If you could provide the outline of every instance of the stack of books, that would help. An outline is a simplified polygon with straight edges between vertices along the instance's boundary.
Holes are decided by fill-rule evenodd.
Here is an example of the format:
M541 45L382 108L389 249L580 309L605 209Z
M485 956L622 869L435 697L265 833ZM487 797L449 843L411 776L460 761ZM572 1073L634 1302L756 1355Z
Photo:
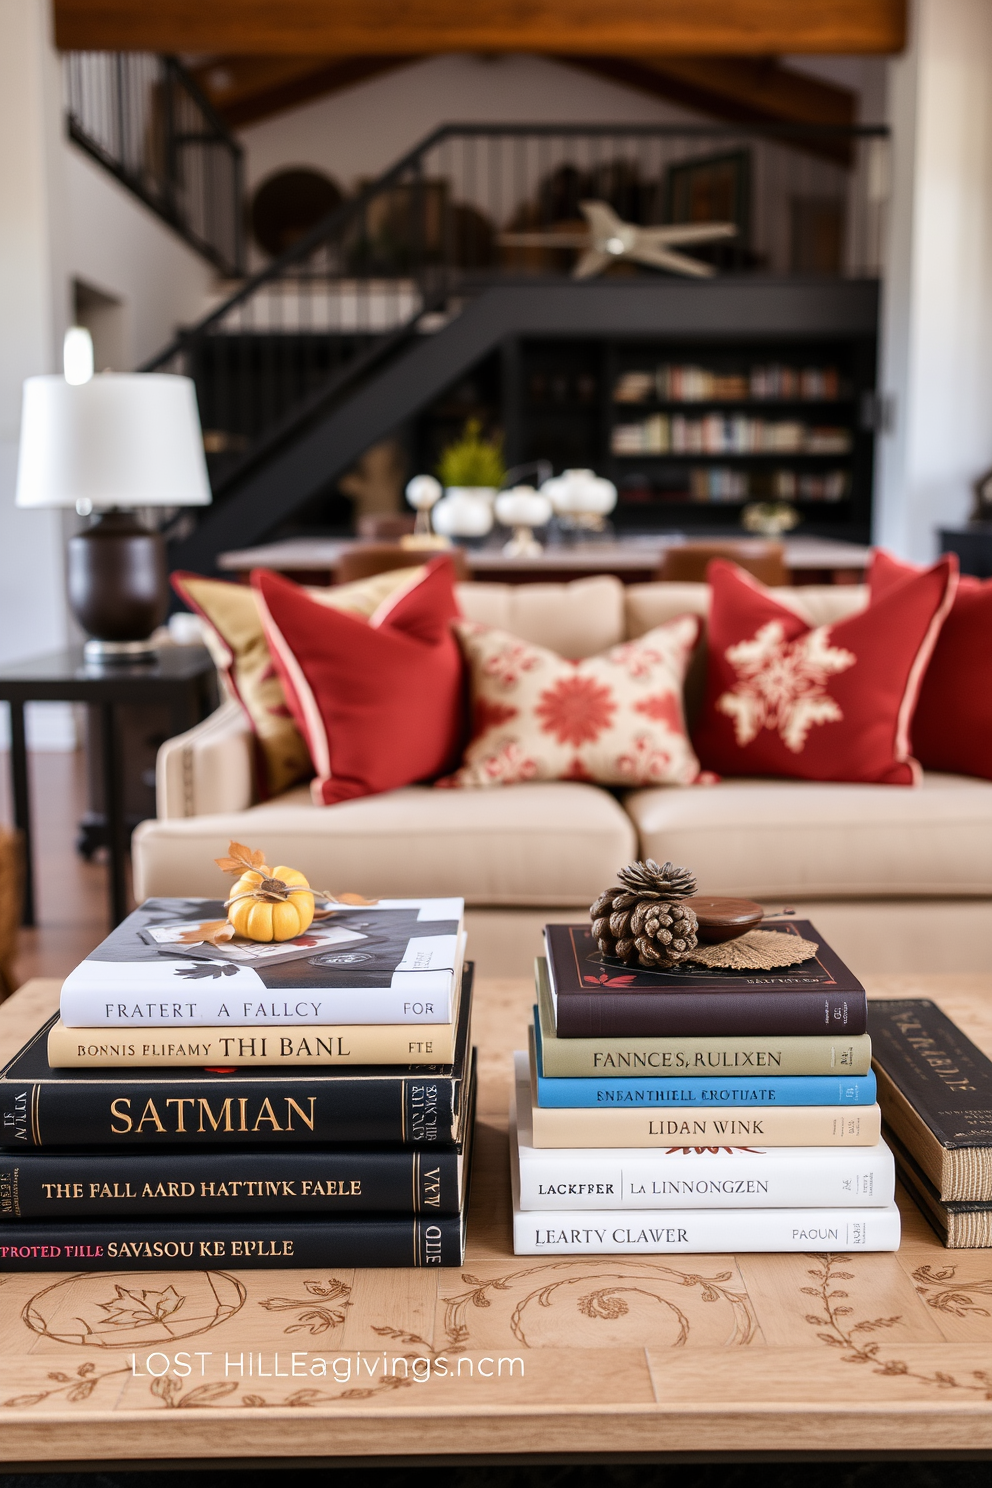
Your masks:
M516 1094L511 1114L515 1252L523 1254L858 1250L893 1250L899 1245L900 1217L894 1202L894 1158L881 1137L864 990L808 922L785 920L762 926L817 942L816 957L782 972L716 972L684 963L670 971L648 971L611 961L599 952L588 925L547 926L546 957L537 961L537 1004L529 1052L516 1055Z
M871 1002L871 1019L875 1036L874 1063L887 1140L893 1148L900 1177L948 1248L987 1248L992 1246L992 1061L932 1002L923 998Z
M267 945L220 938L225 907L211 900L147 900L65 980L59 1015L46 1023L0 1074L0 1270L204 1267L219 1260L236 1267L460 1265L462 1258L475 1083L475 1054L470 1041L472 967L465 963L462 900L389 900L337 910L293 941Z

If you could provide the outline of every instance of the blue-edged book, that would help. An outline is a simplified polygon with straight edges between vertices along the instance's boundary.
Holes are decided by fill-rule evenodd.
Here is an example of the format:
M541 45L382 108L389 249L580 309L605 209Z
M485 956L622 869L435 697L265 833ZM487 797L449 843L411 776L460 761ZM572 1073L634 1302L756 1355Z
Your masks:
M546 1108L604 1108L696 1106L799 1106L872 1105L876 1099L875 1074L837 1076L697 1077L655 1077L620 1079L576 1078L549 1078L544 1076L539 1012L535 1005L532 1035L537 1075L538 1106Z

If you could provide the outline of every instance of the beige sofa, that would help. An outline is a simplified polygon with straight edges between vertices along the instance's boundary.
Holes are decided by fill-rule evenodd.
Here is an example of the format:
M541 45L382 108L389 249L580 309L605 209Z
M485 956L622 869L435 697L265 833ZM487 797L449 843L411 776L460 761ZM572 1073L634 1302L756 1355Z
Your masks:
M313 807L305 785L261 805L252 799L251 741L237 704L226 703L204 723L163 745L158 758L158 819L141 823L132 840L136 896L223 893L226 882L213 862L233 838L264 849L270 862L294 864L322 889L388 896L463 894L467 903L472 955L487 975L527 975L546 920L581 918L593 897L635 856L668 859L692 867L703 892L738 894L809 916L857 971L982 971L992 965L992 781L929 774L920 788L730 779L709 787L667 787L615 792L576 782L530 783L487 790L438 791L423 785L327 807ZM628 586L608 577L557 585L468 584L458 590L464 614L574 657L590 655L686 611L705 616L709 597L706 585L658 584ZM813 624L835 622L865 604L864 589L838 586L778 590L777 596ZM697 704L705 665L701 649L687 678L687 708Z

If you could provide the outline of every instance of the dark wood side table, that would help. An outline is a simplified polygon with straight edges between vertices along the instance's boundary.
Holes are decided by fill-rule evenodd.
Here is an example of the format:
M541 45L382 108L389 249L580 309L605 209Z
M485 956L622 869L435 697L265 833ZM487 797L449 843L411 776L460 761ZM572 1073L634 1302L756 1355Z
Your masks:
M187 730L213 710L217 702L216 672L207 651L199 647L164 647L150 662L98 665L85 661L81 648L60 651L0 668L0 699L10 707L10 767L15 823L23 835L24 871L23 923L34 925L35 913L28 767L24 715L25 703L41 701L82 702L101 710L102 761L109 856L109 898L112 924L117 925L126 915L126 863L129 847L125 823L122 764L116 709L122 704L165 703L170 709L173 735Z

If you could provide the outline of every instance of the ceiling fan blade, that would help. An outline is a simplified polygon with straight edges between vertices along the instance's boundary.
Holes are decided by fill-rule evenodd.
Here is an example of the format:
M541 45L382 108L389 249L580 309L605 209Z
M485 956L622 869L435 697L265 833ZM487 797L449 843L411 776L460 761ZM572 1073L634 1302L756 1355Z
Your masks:
M615 256L595 249L589 249L580 256L571 274L574 279L583 279L595 276L600 272L610 263L616 261Z
M588 222L593 236L599 242L622 234L624 224L609 204L600 200L580 201L580 209Z
M735 224L727 222L715 223L676 224L640 229L640 236L659 245L668 245L700 243L738 236L738 228Z
M663 247L646 244L639 244L628 253L627 257L648 265L689 277L712 277L717 273L714 267L701 261Z

